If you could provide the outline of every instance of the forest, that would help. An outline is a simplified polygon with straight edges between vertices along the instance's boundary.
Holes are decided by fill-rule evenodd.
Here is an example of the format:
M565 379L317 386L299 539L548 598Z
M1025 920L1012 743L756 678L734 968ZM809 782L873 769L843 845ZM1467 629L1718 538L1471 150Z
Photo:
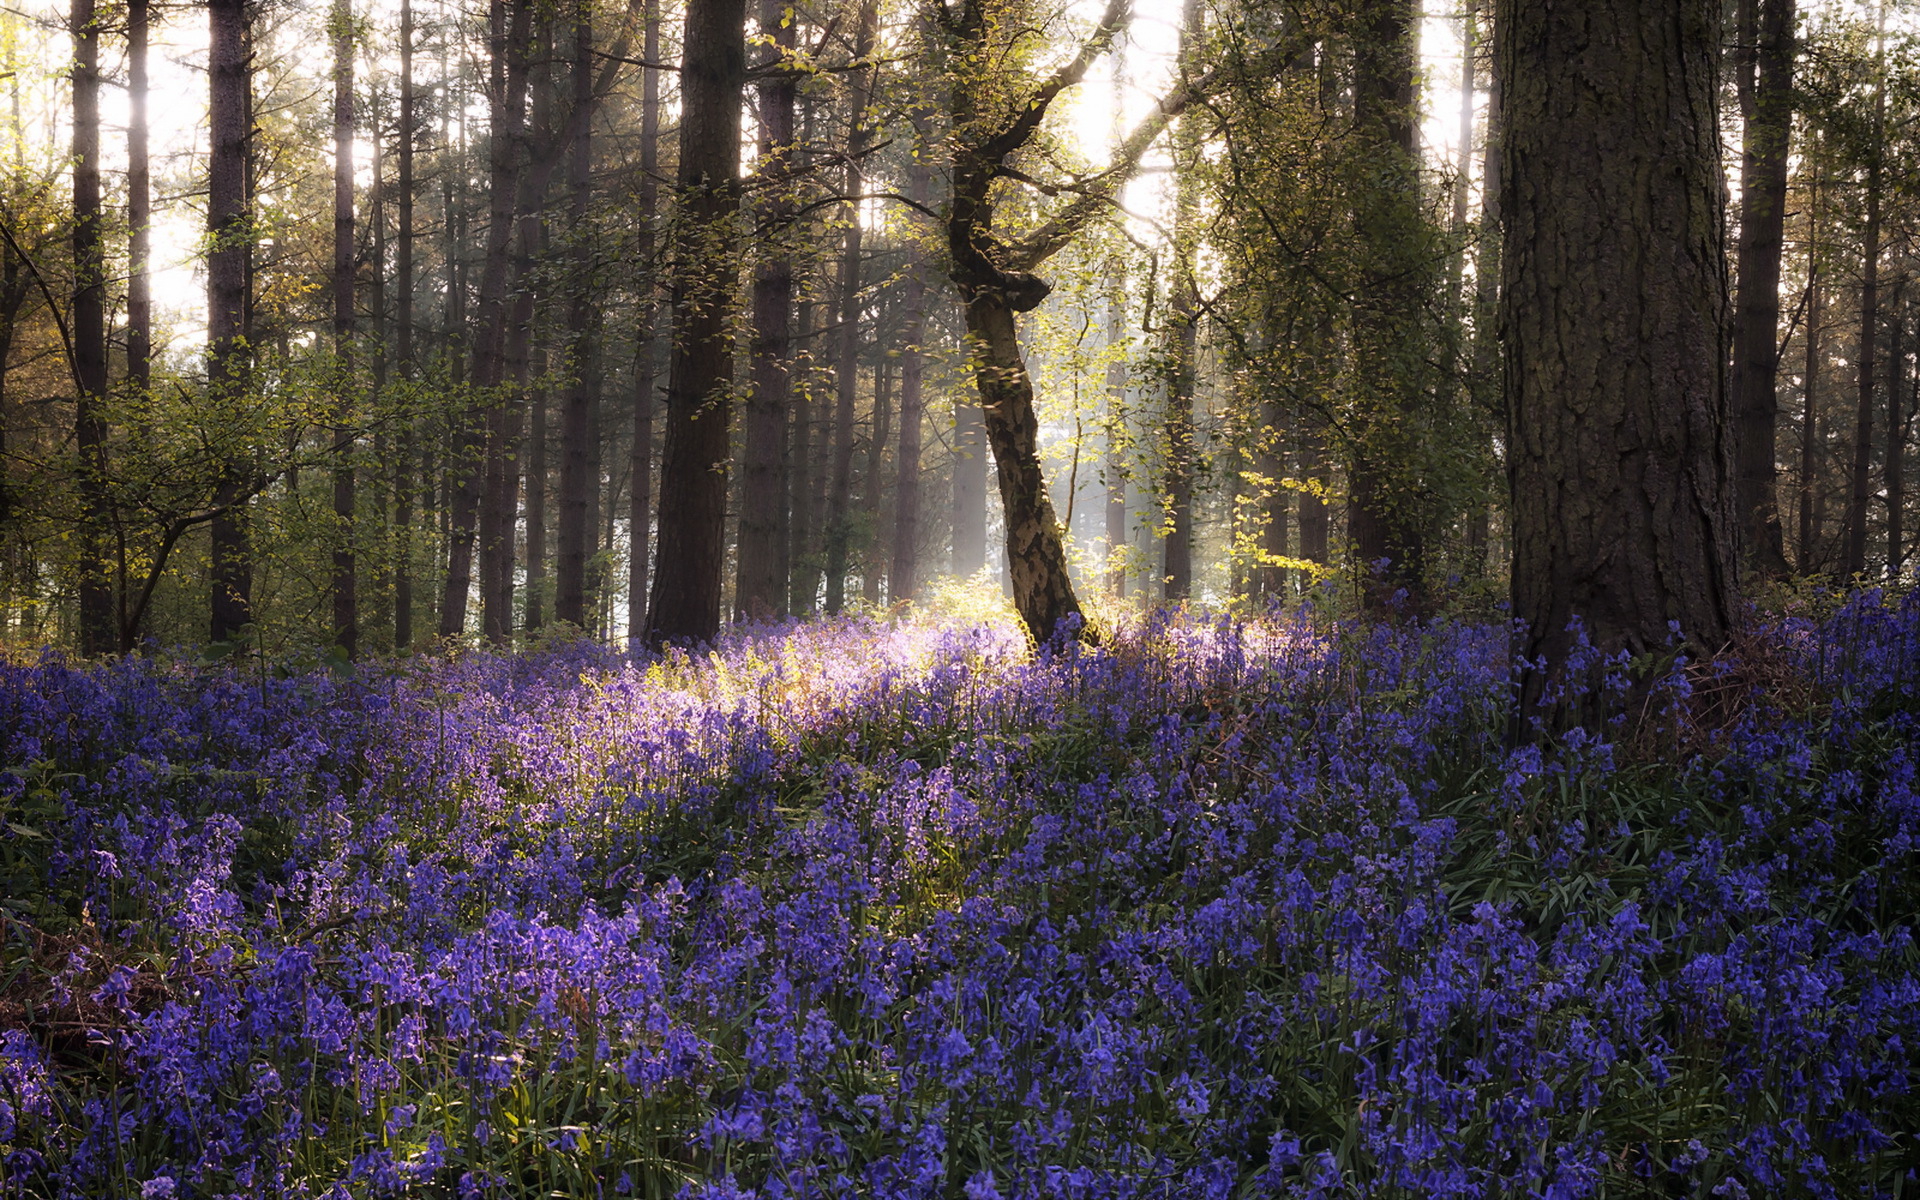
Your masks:
M681 1200L1908 1196L1920 1189L1920 532L1907 467L1920 406L1920 5L1879 0L14 0L0 18L0 1198L647 1197Z

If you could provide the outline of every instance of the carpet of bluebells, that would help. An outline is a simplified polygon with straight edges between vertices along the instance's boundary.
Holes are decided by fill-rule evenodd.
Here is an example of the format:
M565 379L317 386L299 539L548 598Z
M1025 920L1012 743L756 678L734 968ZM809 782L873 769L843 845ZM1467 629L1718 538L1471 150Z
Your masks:
M50 655L0 670L0 1197L999 1197L1858 1197L1920 1195L1920 788L1920 602L1867 594L1758 631L1736 656L1595 685L1641 718L1508 750L1509 633L1498 625L1354 626L1304 612L1249 619L1155 618L1090 648L1031 654L1010 626L858 620L740 630L710 653L634 659L583 644L333 670L136 660L81 666Z

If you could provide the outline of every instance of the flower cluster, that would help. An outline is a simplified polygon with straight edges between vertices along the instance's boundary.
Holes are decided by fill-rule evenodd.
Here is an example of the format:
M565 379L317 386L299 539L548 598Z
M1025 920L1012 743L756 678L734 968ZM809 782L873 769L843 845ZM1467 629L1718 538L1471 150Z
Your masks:
M1823 623L1786 623L1757 639L1807 683L1793 705L1754 696L1688 761L1657 763L1598 741L1508 750L1509 631L1471 625L1345 627L1307 612L1218 621L1158 616L1093 649L1029 652L1010 629L857 620L741 629L705 655L631 659L584 645L330 674L60 660L0 667L0 976L0 1196L335 1197L395 1196L968 1197L1896 1196L1915 1186L1920 1028L1920 604L1862 595ZM1668 686L1671 721L1685 720L1685 674Z

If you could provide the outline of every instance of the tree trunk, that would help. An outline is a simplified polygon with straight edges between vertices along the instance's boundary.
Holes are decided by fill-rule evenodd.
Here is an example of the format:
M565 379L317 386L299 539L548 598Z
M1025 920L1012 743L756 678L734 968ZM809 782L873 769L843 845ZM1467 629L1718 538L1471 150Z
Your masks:
M548 408L546 382L548 367L545 346L534 348L529 370L530 378L529 401L530 420L525 491L526 550L524 628L531 634L546 626L545 600L548 587L547 496L550 467L548 460Z
M1905 316L1899 298L1904 285L1904 279L1895 287L1891 307L1893 318L1889 329L1887 400L1888 428L1883 469L1887 509L1887 542L1886 571L1889 578L1898 578L1903 562L1905 493L1903 471L1904 442L1907 430L1903 409L1904 346Z
M676 188L679 199L673 268L673 348L669 371L667 427L662 468L658 565L650 597L646 641L655 648L671 642L708 642L718 633L725 557L724 537L733 373L732 325L734 254L738 243L739 143L745 75L744 0L688 0L683 60L680 152Z
M356 504L352 420L354 311L355 295L355 238L353 138L353 55L352 12L344 0L335 0L330 24L333 45L334 227L332 286L333 345L332 398L333 465L332 470L334 528L331 581L334 643L350 660L357 653L358 629L354 517Z
M555 614L558 620L586 629L586 573L591 544L588 459L593 393L589 370L592 357L593 254L589 227L592 171L591 116L577 126L570 169L573 295L568 314L570 372L563 419ZM572 81L576 120L593 109L591 16L585 0L576 0Z
M921 535L922 486L921 469L924 369L923 343L926 336L926 291L925 262L914 252L904 282L905 318L901 354L900 426L896 466L895 517L889 595L895 602L914 599L919 594L919 543ZM916 121L916 144L922 147L909 168L908 198L924 206L930 201L931 185L923 127Z
M1811 181L1812 195L1809 202L1808 275L1806 308L1805 358L1803 372L1798 521L1797 568L1802 575L1814 574L1821 565L1815 548L1820 533L1815 480L1819 432L1818 409L1818 384L1821 365L1822 303L1819 239L1822 195L1816 178Z
M414 362L414 212L413 158L415 142L412 0L401 0L396 233L396 367L402 384L412 382ZM412 419L400 423L394 475L394 544L393 647L398 653L411 649L413 640L413 581L412 570L415 468L418 451ZM413 399L410 391L405 393L410 407Z
M846 168L842 186L847 197L845 241L838 288L840 325L837 350L832 473L825 532L826 613L839 614L844 604L851 538L851 501L854 417L858 386L860 341L862 228L859 217L859 197L862 187L860 160L870 139L866 113L872 85L871 66L855 71L852 82ZM861 0L854 50L855 62L866 63L872 56L877 28L877 0Z
M872 435L869 440L862 507L867 517L867 527L875 532L875 539L862 565L862 597L870 605L877 605L881 599L883 579L887 560L886 544L878 534L886 525L883 514L885 491L883 483L885 450L891 437L891 375L888 361L882 360L875 365Z
M953 507L951 545L952 573L960 578L971 578L986 567L986 473L989 466L989 444L981 409L973 399L962 395L955 398L953 481L951 487Z
M1741 95L1744 129L1737 305L1733 325L1734 356L1731 380L1737 435L1738 508L1744 565L1767 576L1787 574L1777 494L1776 466L1779 288L1788 170L1788 151L1792 117L1794 0L1760 0L1752 72L1742 63Z
M1415 118L1416 8L1412 0L1370 0L1355 52L1354 125L1374 162L1369 183L1355 195L1355 226L1360 238L1367 282L1355 315L1353 362L1368 394L1360 397L1348 446L1349 534L1359 572L1386 571L1362 590L1369 609L1383 612L1396 590L1409 590L1418 609L1425 567L1429 502L1421 459L1434 448L1421 443L1426 424L1416 419L1423 401L1426 334L1423 322L1422 267Z
M792 321L795 264L787 241L795 212L790 174L794 168L797 79L789 71L776 71L759 84L759 176L765 190L759 218L763 228L753 288L753 337L751 351L751 387L745 406L742 495L737 553L736 612L741 619L770 617L787 612L788 582L783 550L788 537L787 422L791 399ZM761 0L759 22L762 36L771 42L771 63L783 62L796 47L797 24L784 0Z
M1127 553L1130 548L1128 524L1126 452L1126 402L1127 368L1116 352L1125 335L1125 271L1117 254L1107 288L1105 334L1110 361L1105 373L1106 495L1106 533L1108 554L1107 587L1115 597L1125 597L1127 587Z
M151 186L149 120L149 0L128 0L128 155L127 198L129 251L126 335L127 375L137 410L145 412L151 382L152 326L151 275Z
M74 61L72 69L73 230L74 288L72 307L73 372L76 387L74 440L80 456L81 511L79 582L81 651L91 658L115 649L112 591L105 544L108 532L107 473L107 423L104 409L108 381L105 306L105 263L100 175L99 53L100 25L93 0L73 0L71 15Z
M208 383L213 419L237 414L245 402L250 376L250 351L247 341L252 226L249 206L248 159L252 119L250 92L251 51L246 0L209 0L210 154L208 209ZM245 447L228 445L215 501L218 513L211 522L210 640L221 643L235 638L251 621L251 554L245 499L252 491L253 465Z
M1196 276L1198 197L1194 175L1199 166L1200 132L1198 113L1182 116L1175 129L1175 211L1173 235L1174 268L1168 334L1166 475L1164 481L1166 516L1162 581L1164 600L1170 603L1186 600L1192 593L1193 493L1196 451L1194 410L1199 309ZM1204 34L1204 9L1199 0L1185 0L1179 54L1182 76L1192 77Z
M655 338L657 278L654 224L658 206L659 78L657 69L643 66L636 250L642 273L638 300L633 399L633 435L630 460L628 634L629 645L637 647L644 639L646 599L649 591L654 396L656 372ZM660 61L660 0L644 0L644 61Z
M1871 496L1872 419L1876 395L1876 339L1879 316L1879 263L1881 246L1884 161L1884 134L1886 122L1885 49L1886 2L1880 1L1874 109L1865 198L1866 205L1861 285L1859 348L1857 359L1857 407L1843 569L1849 577L1861 574L1866 568L1867 511Z
M1725 360L1727 308L1715 70L1720 25L1716 0L1642 0L1598 7L1579 0L1500 0L1495 31L1502 84L1504 263L1502 296L1513 552L1513 615L1526 624L1519 652L1547 665L1524 679L1515 733L1522 736L1551 679L1565 671L1580 639L1577 622L1600 653L1657 654L1672 644L1674 627L1699 651L1722 647L1736 620L1735 512Z
M1015 606L1032 637L1043 645L1063 636L1091 636L1091 631L1077 627L1082 614L1069 575L1059 522L1049 496L1038 448L1038 424L1033 405L1033 390L1015 333L1015 310L998 290L979 290L967 300L966 319L982 413L996 464L1000 493L1007 526L1007 556Z

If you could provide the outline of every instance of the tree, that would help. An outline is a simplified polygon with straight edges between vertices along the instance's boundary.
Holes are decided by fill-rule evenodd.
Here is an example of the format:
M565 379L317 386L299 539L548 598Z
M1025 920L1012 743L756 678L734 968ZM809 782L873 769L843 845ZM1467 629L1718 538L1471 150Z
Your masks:
M1792 89L1794 0L1741 0L1743 57L1737 72L1744 129L1737 304L1734 316L1732 386L1737 426L1738 510L1745 563L1766 576L1787 573L1776 486L1779 289L1788 175L1788 153L1793 111Z
M252 130L251 59L247 0L209 0L210 162L208 206L208 386L213 412L233 414L246 402L251 372L248 338L249 282L253 234L248 176L248 153ZM212 547L210 639L218 643L232 639L251 622L251 552L245 503L254 490L255 468L243 447L229 447L211 525Z
M733 375L733 280L739 204L739 145L745 77L744 0L688 0L681 77L682 115L675 191L678 204L671 286L673 340L661 478L659 549L648 609L646 641L653 646L682 641L707 642L718 633L726 546L724 538Z
M1694 647L1713 651L1735 627L1734 499L1731 484L1731 424L1724 363L1727 305L1714 62L1720 28L1715 0L1641 0L1602 6L1577 0L1499 0L1495 31L1502 100L1503 327L1513 532L1512 613L1526 624L1519 652L1546 667L1529 673L1521 690L1522 712L1541 699L1549 679L1566 668L1583 629L1599 652L1644 655L1669 647L1676 626Z
M100 176L100 24L93 0L72 0L71 25L75 53L72 73L73 127L73 226L74 292L72 306L72 368L76 390L74 439L80 455L80 488L83 498L80 538L80 620L82 653L102 655L113 645L111 588L104 546L107 517L107 422L104 410L108 379L105 289L105 255Z
M333 139L334 143L333 348L333 509L336 522L332 580L334 642L348 658L355 656L358 641L357 582L354 523L356 503L352 442L353 340L355 333L355 234L353 140L354 119L353 16L345 0L335 0L331 18L334 65Z

